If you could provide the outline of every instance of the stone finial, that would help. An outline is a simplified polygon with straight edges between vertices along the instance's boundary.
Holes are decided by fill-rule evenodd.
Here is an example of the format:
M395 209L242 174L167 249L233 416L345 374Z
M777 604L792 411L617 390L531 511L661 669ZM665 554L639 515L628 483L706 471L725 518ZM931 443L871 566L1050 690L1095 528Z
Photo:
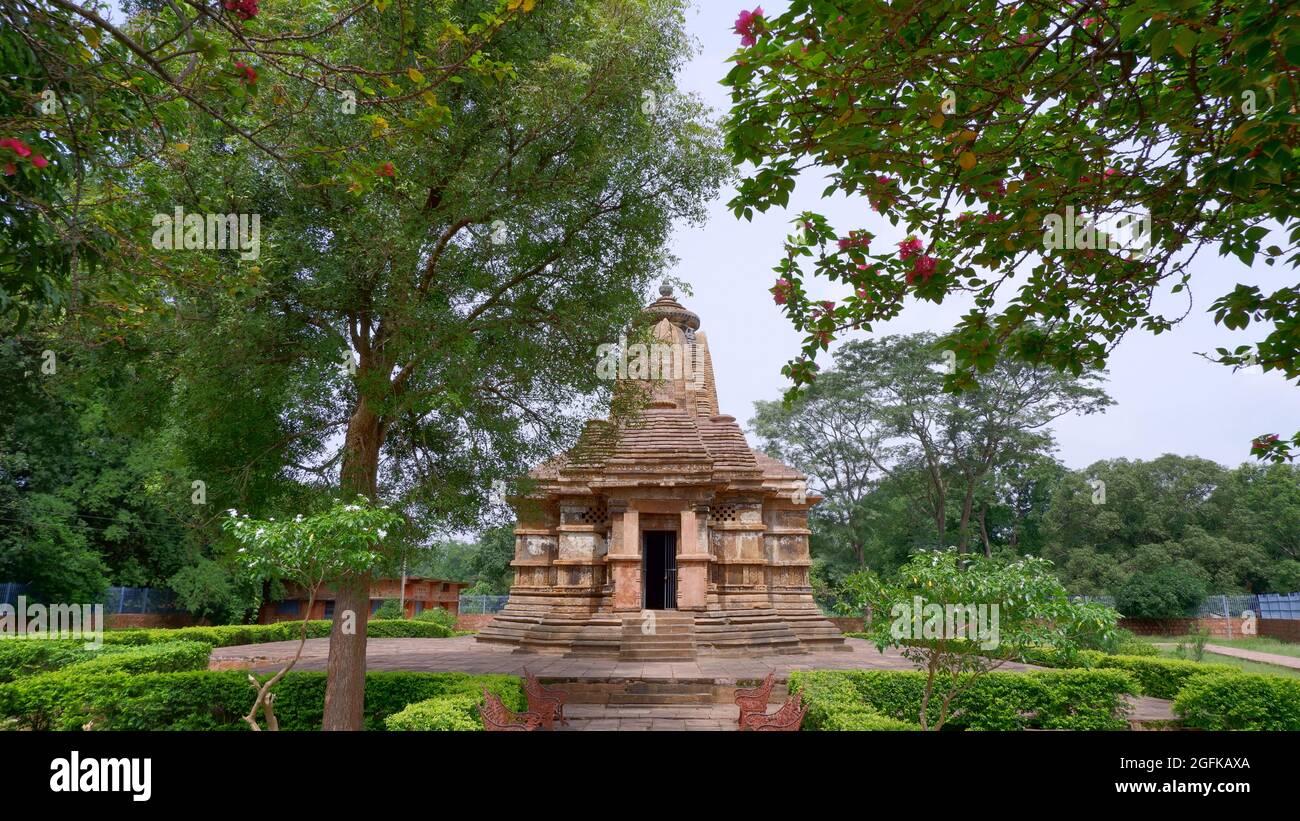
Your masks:
M668 297L673 295L673 288L671 284L665 283L661 284L659 290L661 296Z

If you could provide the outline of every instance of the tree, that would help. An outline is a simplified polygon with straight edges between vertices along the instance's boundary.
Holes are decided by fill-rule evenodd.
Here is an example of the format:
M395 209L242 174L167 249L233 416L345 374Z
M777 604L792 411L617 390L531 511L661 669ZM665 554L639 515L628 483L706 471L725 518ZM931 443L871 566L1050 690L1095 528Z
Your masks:
M847 579L842 594L870 616L868 631L878 648L900 647L902 655L927 674L918 719L922 729L940 730L951 717L955 700L982 676L1012 660L1026 660L1030 654L1048 648L1067 655L1078 649L1077 637L1086 634L1096 641L1111 641L1114 636L1117 613L1097 605L1071 603L1047 560L1026 557L1004 562L980 556L961 557L953 551L919 552L890 579L883 581L863 572ZM930 705L938 697L937 709Z
M761 438L774 440L775 449L809 474L831 503L831 515L849 527L868 490L884 476L901 482L906 473L921 476L919 502L933 522L937 546L947 546L949 515L955 520L958 549L965 553L976 534L978 519L988 502L978 505L998 466L1051 451L1054 441L1045 426L1065 414L1099 412L1112 402L1097 386L1098 373L1073 378L1048 368L1009 360L998 363L980 388L955 395L942 393L944 360L931 334L848 342L836 354L837 368L822 375L805 400L797 396L789 406L759 403L754 425Z
M148 259L175 319L157 338L175 350L158 354L189 411L187 435L214 443L230 441L245 462L224 455L228 487L245 471L268 478L281 471L375 499L388 498L425 530L471 527L494 480L508 480L570 439L587 397L607 388L597 377L591 355L640 309L643 291L666 270L665 243L674 220L696 218L726 171L718 139L698 102L674 91L672 76L688 49L677 0L646 0L616 5L576 0L508 6L531 12L492 36L491 54L430 101L408 43L431 43L444 55L447 30L466 30L491 3L439 6L419 16L366 16L398 45L360 25L344 25L318 44L323 60L380 74L408 89L365 115L344 113L331 99L297 107L261 132L266 141L301 146L319 138L328 149L300 151L285 170L275 161L229 149L201 117L189 124L186 157L163 157L135 188L149 212L182 200L192 212L261 214L262 252L256 263L228 254L154 254ZM368 573L336 580L338 609L360 613L356 634L331 634L325 728L360 728L363 704ZM317 87L288 76L280 82L284 100L311 101ZM248 99L254 121L285 106L274 92ZM261 450L238 440L246 418ZM214 351L213 334L230 343Z
M278 730L278 722L274 714L274 687L299 661L307 638L312 606L325 581L355 573L367 573L384 558L379 548L389 531L401 522L400 516L385 506L375 507L365 496L359 496L352 502L339 502L326 511L308 516L297 515L290 521L257 520L239 516L236 510L230 509L222 527L241 545L238 552L242 566L258 583L290 581L300 585L308 595L295 654L286 666L262 683L248 676L258 694L244 719L255 732L261 729L256 716L263 711L268 730ZM340 612L335 615L335 626L344 631L356 629L356 615Z
M463 74L504 70L482 51L497 32L532 11L535 2L518 0L479 3L467 22L453 19L414 40L406 11L384 14L387 4L360 4L345 10L319 0L224 0L214 3L129 0L121 4L130 19L116 25L101 6L58 0L6 0L0 4L0 150L0 240L0 319L13 312L19 330L30 315L65 310L75 315L84 298L120 299L135 288L129 262L138 255L133 233L121 229L134 204L121 201L133 171L164 156L180 159L190 148L185 132L197 117L207 132L244 146L285 174L307 173L299 182L318 183L317 172L349 153L350 143L324 145L319 136L288 142L280 126L297 115L284 93L289 84L338 99L354 110L388 112L414 97L433 114L443 109L437 95ZM337 62L318 44L347 30L375 48L368 62ZM385 127L395 137L415 137L424 132L428 118L397 118ZM260 109L250 105L269 86L271 101ZM84 273L98 273L99 285L88 289L82 279ZM410 15L425 18L432 12L419 3ZM302 164L301 159L314 154L322 163Z
M1159 569L1136 573L1116 591L1116 608L1127 617L1157 619L1185 617L1192 614L1208 592L1205 583L1198 577L1178 568L1163 567Z
M861 225L835 226L815 211L799 214L772 292L796 328L807 333L801 356L785 367L796 388L813 380L816 355L846 328L865 329L900 314L907 296L938 303L951 294L972 294L975 304L946 339L957 365L945 382L950 390L970 388L1005 356L1079 373L1102 368L1115 345L1134 327L1162 333L1180 320L1153 312L1152 297L1160 291L1190 294L1188 265L1206 244L1243 261L1300 263L1300 205L1293 114L1300 96L1300 28L1287 7L1265 0L1046 3L957 2L836 4L817 0L796 0L778 17L746 13L736 24L744 39L725 82L733 94L726 139L735 163L752 163L730 205L738 217L786 205L802 170L829 168L825 195L865 196L878 213L910 234L897 248L871 248L871 236ZM1253 347L1219 348L1215 359L1233 368L1252 363L1300 379L1300 286L1268 292L1241 283L1210 304L1216 323L1235 330L1260 322L1267 335ZM1260 436L1252 445L1253 456L1286 460L1300 444L1299 432L1290 444L1275 433ZM845 299L822 303L809 298L804 277L822 277L844 288ZM1264 246L1273 226L1290 233L1284 241Z

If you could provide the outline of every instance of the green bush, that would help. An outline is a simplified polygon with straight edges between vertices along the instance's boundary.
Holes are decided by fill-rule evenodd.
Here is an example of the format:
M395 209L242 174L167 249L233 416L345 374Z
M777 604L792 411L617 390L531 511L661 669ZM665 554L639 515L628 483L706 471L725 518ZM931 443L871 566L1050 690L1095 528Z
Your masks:
M83 639L0 639L0 683L59 670L85 673L126 672L159 672L206 669L211 651L210 644L193 641L174 641L150 645L106 645L88 650Z
M1141 694L1164 699L1175 699L1187 680L1198 675L1219 675L1237 673L1237 669L1227 665L1201 663L1183 660L1136 656L1109 655L1090 651L1084 651L1079 654L1081 666L1092 668L1108 668L1126 671L1133 676Z
M1185 617L1191 614L1208 592L1205 581L1179 568L1165 567L1154 571L1135 573L1115 591L1116 607L1126 618L1160 619Z
M137 647L122 648L122 651L99 655L64 667L60 672L64 674L77 674L121 672L135 674L150 672L172 672L207 669L212 647L208 644L194 641L175 641Z
M1189 678L1174 701L1174 709L1183 719L1186 726L1206 730L1252 730L1293 731L1300 730L1300 679L1269 675L1235 673L1231 675L1203 675Z
M86 649L86 642L81 639L58 639L9 638L0 640L0 683L55 670L105 654L125 651L132 648L107 646L96 649Z
M399 600L389 598L382 601L379 606L372 615L372 618L378 620L399 620L405 618L404 612Z
M105 644L119 645L124 644L141 645L183 640L199 641L217 647L295 640L299 639L302 621L286 621L262 625L233 625L174 628L155 628L106 631L104 635ZM377 638L444 638L452 635L452 631L433 622L417 622L409 620L373 620L368 623L367 636ZM327 620L308 621L308 638L324 638L330 635L331 622Z
M399 731L478 731L484 729L478 706L481 697L462 695L436 698L414 703L387 718L384 723L388 730Z
M957 729L981 730L1050 729L1121 729L1126 727L1124 694L1134 691L1134 682L1123 672L1096 670L1061 670L1021 673L995 672L980 676L956 697L947 726ZM925 673L918 671L875 671L834 671L792 672L790 679L790 691L802 693L810 708L804 722L807 729L839 729L856 725L875 715L916 727L925 685ZM933 702L928 706L931 724L938 719L939 705Z
M242 718L256 697L246 671L200 671L163 673L71 673L60 671L0 684L0 715L15 721L20 728L74 730L93 722L95 729L124 730L213 730L248 729ZM409 704L443 696L459 695L478 698L485 687L498 695L514 711L525 710L526 700L518 677L451 673L373 672L366 675L365 729L384 730L384 720ZM326 675L322 672L290 672L276 686L275 712L283 730L317 730L322 721Z
M438 606L434 606L419 613L414 616L414 620L422 622L429 622L440 625L451 631L455 631L457 620L457 616L445 608Z

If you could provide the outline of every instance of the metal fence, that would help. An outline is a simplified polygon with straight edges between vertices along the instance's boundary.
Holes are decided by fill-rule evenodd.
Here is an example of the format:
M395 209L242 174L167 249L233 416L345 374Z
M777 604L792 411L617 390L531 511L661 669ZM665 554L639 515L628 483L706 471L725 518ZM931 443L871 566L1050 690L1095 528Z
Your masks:
M1300 592L1287 594L1262 594L1257 597L1258 601L1257 614L1261 619L1285 619L1300 620Z
M83 602L87 604L103 604L105 614L157 614L178 612L174 593L170 590L139 587L109 587L95 602ZM0 603L17 605L19 596L34 597L29 585L9 582L0 584Z
M1208 596L1201 601L1196 610L1197 617L1219 617L1240 618L1245 611L1250 611L1261 619L1293 619L1300 620L1300 592L1285 594L1241 594L1229 595L1219 594ZM1115 598L1110 596L1070 596L1071 601L1100 603L1111 607L1115 607Z
M505 595L460 595L459 600L459 613L463 615L488 614L494 614L500 612L504 607L509 598Z

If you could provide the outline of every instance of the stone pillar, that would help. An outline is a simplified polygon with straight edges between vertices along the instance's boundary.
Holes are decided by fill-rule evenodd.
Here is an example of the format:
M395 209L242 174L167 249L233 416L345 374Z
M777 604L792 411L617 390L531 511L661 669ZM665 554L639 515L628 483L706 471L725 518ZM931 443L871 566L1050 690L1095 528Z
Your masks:
M641 557L639 515L637 510L629 506L626 500L611 499L607 505L611 518L611 541L606 558L613 587L613 608L615 612L640 611L642 604L641 577Z
M681 512L679 548L677 558L678 569L677 606L679 610L704 610L706 606L710 555L707 544L700 543L699 517L708 518L708 505L690 505Z

